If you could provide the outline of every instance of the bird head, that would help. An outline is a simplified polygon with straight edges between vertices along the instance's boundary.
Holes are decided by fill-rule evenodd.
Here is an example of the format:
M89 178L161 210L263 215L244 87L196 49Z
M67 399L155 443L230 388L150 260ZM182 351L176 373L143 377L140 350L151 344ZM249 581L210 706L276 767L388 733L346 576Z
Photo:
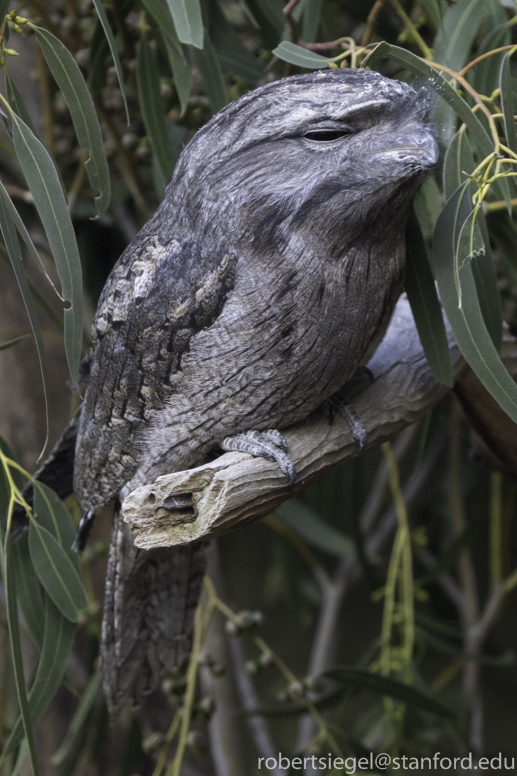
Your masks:
M293 242L326 246L331 255L346 250L346 245L359 238L379 241L383 235L402 231L412 197L437 160L438 150L429 119L429 92L424 89L417 91L408 85L366 70L344 69L297 75L267 84L233 102L213 117L186 146L176 167L168 195L172 212L196 232L261 251L285 247Z

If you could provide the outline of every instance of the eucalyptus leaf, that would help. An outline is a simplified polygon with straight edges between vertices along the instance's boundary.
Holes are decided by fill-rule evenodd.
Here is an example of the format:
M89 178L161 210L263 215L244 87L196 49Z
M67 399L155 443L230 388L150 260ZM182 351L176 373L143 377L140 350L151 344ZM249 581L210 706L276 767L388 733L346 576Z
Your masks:
M89 157L85 165L91 185L101 193L95 198L98 214L102 215L107 209L110 199L110 179L100 126L92 99L75 59L65 46L53 35L45 29L31 25L37 36L42 52L68 106L80 147L88 149Z
M433 262L434 274L438 284L441 301L446 313L457 343L466 360L484 385L494 398L513 420L517 422L517 386L513 381L501 361L483 319L472 269L472 263L466 263L459 271L459 281L462 293L462 307L458 307L458 298L454 276L455 254L459 230L471 212L470 198L466 187L462 185L447 202L437 222L433 239Z
M63 615L71 622L76 622L80 611L86 608L87 601L83 586L78 573L68 555L50 532L36 521L31 520L29 530L29 546L31 559L38 578L47 593Z
M128 125L129 123L129 113L122 69L116 43L102 0L93 0L94 5L98 16L106 37L113 60L122 97L124 104Z
M433 56L435 61L448 66L457 72L465 65L471 48L486 12L486 0L458 0L458 2L450 6L437 33L433 46Z
M45 449L48 441L49 425L49 411L48 402L49 392L46 360L40 325L37 316L33 299L30 290L24 266L16 229L11 210L8 204L8 199L1 195L3 185L0 189L0 228L22 297L26 309L36 346L43 385L44 394L46 425L46 437L43 449Z
M39 270L44 273L53 289L58 293L52 280L46 271L27 229L2 182L0 180L0 197L3 201L3 206L9 213L15 224L17 231L22 238L30 254Z
M502 335L502 315L501 300L497 282L497 276L491 250L489 237L484 214L478 209L476 220L476 232L470 236L476 239L478 249L483 244L483 254L478 253L476 261L472 265L472 270L476 284L482 315L495 347L499 348ZM475 169L476 165L468 139L465 133L460 130L452 140L446 154L444 162L444 190L447 200L459 186L468 182L468 177ZM464 230L464 243L457 246L457 256L458 250L462 252L462 261L473 255L475 246L468 243L467 231ZM475 193L475 187L473 183L469 188L471 196Z
M36 480L34 484L34 512L39 524L48 530L59 543L79 573L79 561L77 552L72 549L76 533L75 525L71 515L57 494L48 486Z
M514 153L517 153L517 134L514 116L515 111L514 104L512 86L512 77L510 71L510 61L511 51L503 59L500 72L500 96L504 119L505 132L508 146Z
M15 580L12 565L12 545L7 535L4 547L5 562L4 575L4 583L7 619L12 659L20 713L20 719L19 728L27 741L33 776L37 776L37 767L27 692L23 668L19 629ZM0 766L8 754L7 745L3 748L0 760Z
M251 84L256 84L257 80L264 76L264 68L242 42L241 38L236 31L228 21L217 3L212 3L210 9L209 38L217 54L222 67L228 73L239 77Z
M474 87L479 94L490 95L497 88L499 84L501 64L505 56L505 52L502 52L482 60L472 68L470 78ZM511 28L517 20L517 16L513 19L492 30L485 38L482 42L477 52L477 56L481 56L486 53L502 46L511 44Z
M397 699L413 706L446 718L454 719L457 715L447 707L431 696L424 693L414 687L403 683L393 678L383 676L355 666L338 666L327 671L323 675L336 681L348 684L354 684L377 693Z
M31 562L28 544L28 534L26 534L12 544L12 563L18 599L27 626L37 646L41 649L43 641L45 621L44 614L43 600L38 579Z
M281 0L245 0L243 4L252 23L259 30L263 44L266 49L271 50L278 44L285 26L285 18L282 13L282 7L286 4Z
M183 43L191 45L201 50L204 45L204 34L200 0L167 0L168 5L179 40Z
M19 91L10 76L6 66L5 71L6 87L9 103L14 111L27 125L36 136L38 134L35 128L31 117L27 109Z
M60 686L66 665L75 637L76 625L63 616L47 595L45 597L45 628L40 658L36 672L28 697L31 724L35 724L42 716ZM24 735L24 731L19 718L14 725L3 751L2 756L6 756L16 748L22 740Z
M98 694L101 682L101 675L98 667L90 677L81 697L79 704L69 725L65 739L59 748L54 754L51 759L51 763L57 766L61 765L68 756L74 743L76 737L86 721Z
M323 0L305 0L303 7L303 11L301 31L301 36L304 41L308 43L312 43L316 40L320 24L323 2Z
M271 52L280 59L295 65L309 69L320 69L328 67L333 60L310 50L297 45L291 42L284 40Z
M45 230L56 265L62 288L62 297L72 306L64 311L64 326L65 348L68 364L72 378L75 382L81 356L83 318L82 307L82 280L81 267L75 234L56 170L50 156L41 143L22 120L13 113L13 139L17 156Z
M158 68L146 34L141 35L137 66L137 81L139 97L144 122L155 158L165 182L169 181L172 171L174 159L167 129L163 100L160 91L160 80Z
M0 343L0 351L8 350L31 335L25 334L2 343Z
M293 499L284 503L275 510L280 519L296 532L312 546L330 555L354 559L356 555L355 545L352 539L332 526L317 515L308 505L297 499Z
M173 42L170 39L168 35L164 34L163 37L174 81L174 85L176 89L180 103L181 112L184 113L186 109L192 86L192 69L190 65L187 61L183 52L179 53Z
M214 112L221 110L227 103L226 85L220 62L216 52L210 40L206 37L205 46L202 51L197 50L193 51L196 64L201 74L206 92L212 108Z
M438 298L423 236L415 212L411 211L406 231L407 267L405 287L421 343L435 379L451 387L453 386L453 378L448 341L441 308Z

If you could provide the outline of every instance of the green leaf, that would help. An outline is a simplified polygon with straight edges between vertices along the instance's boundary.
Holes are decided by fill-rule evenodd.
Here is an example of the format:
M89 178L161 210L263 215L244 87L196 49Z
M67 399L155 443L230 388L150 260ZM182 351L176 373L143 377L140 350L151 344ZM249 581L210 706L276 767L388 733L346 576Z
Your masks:
M76 622L80 611L86 608L87 601L83 586L78 573L68 555L50 532L45 528L39 525L37 521L31 520L29 530L29 546L32 563L42 585L63 616L72 622Z
M10 77L7 67L5 67L5 73L7 94L9 103L15 112L27 125L37 137L37 133L30 115L20 94L20 93Z
M31 724L35 724L42 716L60 686L66 665L67 659L73 645L76 629L76 625L64 617L50 599L46 595L45 600L45 630L40 658L34 679L28 697ZM22 740L24 731L18 718L13 728L2 753L2 757L6 756L18 746Z
M182 47L177 35L171 15L166 0L142 0L143 5L159 27L161 32L166 34L175 47L179 55L182 55Z
M248 83L256 84L257 80L263 77L265 73L263 66L244 45L239 35L227 20L217 3L212 3L210 9L209 38L215 49L223 69L231 75L239 76Z
M489 96L499 86L500 68L506 53L502 52L501 53L491 56L481 61L473 67L470 78L473 85L477 92ZM511 44L511 27L517 20L517 16L514 19L501 25L497 28L491 31L482 42L475 55L480 56L502 46Z
M500 92L501 102L504 118L505 133L508 147L515 153L517 153L517 135L514 116L514 105L512 89L512 77L510 71L510 57L512 52L510 52L503 59L500 72Z
M18 599L28 628L37 646L41 649L43 640L45 623L43 601L39 583L30 558L28 543L28 535L26 534L12 544L12 563Z
M278 44L285 26L285 18L282 12L282 7L286 4L281 0L242 0L242 4L252 24L259 30L262 41L266 49L271 50Z
M4 582L6 601L7 618L12 659L21 718L20 727L27 741L33 774L37 776L37 766L31 726L31 722L22 659L20 640L15 581L12 566L12 545L7 535L4 546L5 556ZM5 746L0 759L0 765L8 753Z
M416 215L412 210L408 220L406 235L407 261L407 270L405 287L421 343L435 379L451 387L453 386L453 377L446 331L424 240Z
M3 351L9 349L25 339L31 335L25 334L8 341L1 343L0 344L0 351Z
M472 266L483 317L495 347L499 350L502 334L502 316L501 301L494 262L492 256L489 237L484 214L478 210L477 219L477 240L478 246L483 242L484 250L483 254L479 255ZM448 200L457 188L468 181L468 175L474 171L476 164L466 134L460 131L453 138L445 156L444 167L444 191ZM473 251L463 245L458 248L463 248L462 261ZM470 187L471 196L476 191L473 183Z
M410 52L396 46L382 42L375 47L370 55L363 60L361 67L372 67L373 63L386 56L390 58L407 68L410 72L428 79L431 86L453 109L472 134L482 157L488 157L494 153L494 144L475 113L441 73L418 57ZM511 198L508 183L505 179L500 179L493 184L494 190L504 199L510 212L511 208Z
M146 34L142 34L140 41L137 68L137 81L139 98L143 119L155 158L165 182L169 181L172 171L174 160L166 123L163 102L160 91L160 81L158 67L153 54Z
M302 40L308 43L312 43L316 40L320 24L323 0L305 0L303 8L303 12L301 32L301 36Z
M292 43L284 40L271 52L280 59L300 67L311 69L320 69L328 67L333 60L320 55L315 52L309 50Z
M223 108L227 103L226 85L222 69L215 50L210 40L206 37L205 46L202 51L193 51L196 64L201 74L207 95L214 113Z
M192 86L192 70L183 53L179 53L176 47L170 39L168 35L164 34L163 37L174 81L174 85L176 89L180 103L181 112L184 113L186 109Z
M89 55L88 84L91 93L95 98L107 84L107 68L106 63L109 47L107 40L100 21L98 20L90 42Z
M80 146L88 150L89 158L85 163L91 186L101 193L95 198L98 214L102 215L108 207L111 195L109 170L104 150L101 130L93 102L83 77L73 56L57 38L45 29L31 25L36 33L42 52L68 106Z
M433 47L433 56L435 61L448 66L458 72L465 64L486 12L486 0L458 0L458 2L450 7L445 16L436 36Z
M59 497L51 488L36 480L34 484L34 512L39 524L48 530L59 543L78 572L80 567L78 555L76 551L72 549L76 533L75 525L71 515Z
M126 113L127 123L130 121L122 68L114 36L105 10L103 5L102 0L93 0L94 5L107 40L113 60L116 71L122 97Z
M425 12L428 18L437 31L443 28L443 21L448 8L446 0L419 0L419 4Z
M22 120L13 113L13 139L16 153L44 227L56 265L62 288L62 297L72 305L64 311L64 327L65 349L72 380L76 380L81 354L83 317L82 310L82 280L81 267L75 234L56 170L50 156L41 143Z
M17 230L39 270L44 273L47 279L56 293L60 296L52 280L46 271L23 221L20 216L9 195L2 182L0 180L0 196L3 200L4 207L6 208L14 222Z
M356 557L356 551L354 543L349 537L323 520L307 505L297 499L293 499L282 504L275 511L282 521L288 525L308 542L312 546L333 556L344 557L352 559Z
M482 315L471 263L466 263L459 271L459 280L462 292L462 307L458 307L458 298L454 276L454 264L459 230L471 212L470 198L467 190L465 186L459 188L447 202L437 222L433 239L433 262L434 274L438 283L440 297L457 343L466 360L484 385L494 398L513 420L517 422L517 387L500 360L488 331Z
M49 393L46 360L40 326L37 316L33 299L30 290L24 266L16 229L11 210L8 205L8 200L1 193L2 187L0 187L0 227L14 273L16 277L27 313L36 345L44 392L46 424L46 437L43 448L45 449L48 441L49 425L49 412L48 401Z
M454 719L457 715L447 707L432 697L411 686L392 678L382 676L371 672L365 669L353 666L338 666L327 671L322 675L337 681L349 684L354 684L377 693L397 699L416 707L443 717Z
M436 221L443 206L444 200L434 177L430 177L424 183L415 197L414 206L425 240L431 240Z
M191 45L199 49L203 48L204 41L201 8L199 0L166 0L172 17L179 40L183 43Z
M83 692L79 703L69 726L65 739L59 748L54 754L51 759L52 764L58 766L62 764L69 754L77 735L85 723L97 696L101 681L101 675L98 667L90 677L86 686Z

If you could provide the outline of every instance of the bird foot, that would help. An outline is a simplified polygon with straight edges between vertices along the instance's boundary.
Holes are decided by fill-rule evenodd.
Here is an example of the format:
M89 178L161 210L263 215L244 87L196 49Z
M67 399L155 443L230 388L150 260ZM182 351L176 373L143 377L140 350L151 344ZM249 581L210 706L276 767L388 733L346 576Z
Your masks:
M295 482L297 475L294 465L288 454L288 448L286 440L278 431L273 429L264 432L254 431L249 431L225 438L221 444L222 449L226 451L234 450L248 453L256 457L263 457L277 462L281 469L287 476L289 486Z
M92 510L82 510L81 517L76 531L76 535L72 547L73 551L80 553L84 551L88 539L95 519L95 512Z
M346 420L351 430L353 436L359 443L359 448L361 452L366 446L368 440L366 428L351 403L351 400L370 385L373 381L373 376L371 372L367 367L361 366L356 371L340 390L322 404L322 409L332 425L336 411Z

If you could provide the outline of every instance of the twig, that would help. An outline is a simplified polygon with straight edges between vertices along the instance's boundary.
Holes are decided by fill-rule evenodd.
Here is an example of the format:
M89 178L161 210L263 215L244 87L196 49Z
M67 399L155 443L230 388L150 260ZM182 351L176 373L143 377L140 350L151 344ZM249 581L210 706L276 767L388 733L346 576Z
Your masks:
M377 21L378 16L384 5L384 0L376 0L367 18L367 26L365 32L361 41L361 46L365 47L370 43L374 35L375 31L375 25Z
M299 37L299 26L297 21L293 15L294 8L299 4L300 0L289 0L289 1L282 11L289 25L291 33L291 39L293 43L298 43Z
M245 711L250 712L254 711L260 706L252 679L246 669L241 640L239 637L228 638L228 642L232 660L232 665L241 704ZM271 758L275 759L277 751L272 741L267 723L264 717L254 714L250 714L247 719L250 730L259 755L265 759ZM283 770L275 768L267 771L275 776L283 776Z

